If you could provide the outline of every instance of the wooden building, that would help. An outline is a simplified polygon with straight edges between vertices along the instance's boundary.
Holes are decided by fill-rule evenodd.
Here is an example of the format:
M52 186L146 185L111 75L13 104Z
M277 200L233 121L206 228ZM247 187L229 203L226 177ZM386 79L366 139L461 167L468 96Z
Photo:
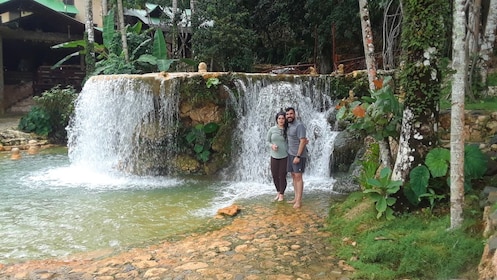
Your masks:
M53 65L70 53L74 53L75 49L51 49L52 46L66 42L83 39L85 28L85 0L0 0L0 116L16 103L24 99L37 95L59 84L63 86L70 85L80 90L85 76L84 57L80 56L65 62L63 66L52 69ZM146 4L143 10L128 9L124 11L126 23L131 25L141 20L147 27L161 28L166 34L170 32L170 25L172 13L170 8L163 8L157 5ZM190 20L191 15L188 10L181 12L177 42L176 46L179 57L187 57L191 54L189 41L191 37ZM101 29L103 21L102 9L100 0L93 0L93 21L95 28L95 41L102 43Z

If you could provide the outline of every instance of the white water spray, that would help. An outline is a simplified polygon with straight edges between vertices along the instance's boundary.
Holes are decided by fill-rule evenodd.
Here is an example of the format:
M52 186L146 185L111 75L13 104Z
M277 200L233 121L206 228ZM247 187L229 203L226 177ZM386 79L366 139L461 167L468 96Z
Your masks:
M171 82L168 89L163 82L159 91L154 93L153 85L139 78L122 75L105 79L101 78L91 79L86 83L76 102L75 117L68 128L68 135L69 157L73 165L90 166L96 170L105 171L123 170L140 174L145 167L137 163L142 156L152 157L156 154L152 149L159 148L172 150L175 145L175 131L172 125L178 113L176 89L177 83Z
M73 165L91 166L97 170L106 171L124 170L134 174L154 175L148 171L161 168L158 173L167 174L167 159L174 156L173 152L177 141L174 125L178 118L179 82L172 78L166 87L163 82L159 93L154 92L153 83L149 83L137 76L118 75L109 78L89 79L77 101L75 117L68 129L69 141L69 156ZM269 186L271 183L269 165L269 149L265 139L268 128L275 124L275 115L278 111L287 107L295 107L298 117L307 127L309 157L305 173L308 181L314 179L329 190L333 180L330 174L329 162L333 149L333 142L336 135L327 120L330 114L334 109L332 100L323 92L322 86L317 84L323 80L318 77L296 77L289 81L278 81L258 76L244 75L236 80L237 90L242 93L239 98L232 98L232 102L238 117L233 146L234 152L233 164L226 174L225 179L232 182L249 182ZM148 160L156 154L161 154L162 158ZM163 156L164 149L170 150L170 156ZM154 153L154 148L162 149L162 153ZM149 157L147 161L139 160L144 156ZM325 87L324 91L331 89Z
M239 142L239 154L234 164L235 168L229 175L236 181L248 181L265 184L270 184L271 180L269 165L269 147L266 141L266 134L268 129L275 124L275 116L277 112L287 107L295 107L298 118L305 124L307 130L309 158L305 173L307 178L312 178L324 183L330 188L331 182L329 163L333 148L333 142L337 133L333 131L327 119L334 109L332 102L329 97L317 89L313 79L302 79L289 82L275 82L269 83L264 80L256 80L249 78L244 81L238 80L238 91L244 92L243 97L235 101L238 117L238 126L235 137Z

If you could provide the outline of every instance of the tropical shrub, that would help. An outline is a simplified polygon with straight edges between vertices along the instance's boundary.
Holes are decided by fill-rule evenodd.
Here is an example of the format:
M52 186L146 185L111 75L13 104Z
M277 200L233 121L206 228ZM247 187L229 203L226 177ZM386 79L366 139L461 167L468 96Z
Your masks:
M409 175L410 179L407 185L404 189L406 196L412 204L417 205L424 199L428 199L431 208L436 200L440 200L449 195L450 177L450 150L443 148L434 148L426 156L424 164L416 167L412 169ZM482 177L485 173L487 168L487 160L485 156L476 145L466 145L464 155L464 184L466 193L472 189L471 182Z
M394 219L394 212L391 207L396 203L396 198L391 196L396 193L400 190L400 186L402 185L402 181L392 181L390 177L391 173L392 172L390 168L383 168L378 179L374 178L369 178L367 181L369 187L364 190L363 193L369 194L373 200L375 204L375 208L377 212L377 218L384 216L389 220Z
M206 162L210 159L212 142L219 127L217 123L212 122L204 125L202 124L198 124L191 128L190 132L186 135L186 139L187 143L191 146L198 160L201 160L202 162Z
M74 102L77 96L75 89L71 87L61 88L59 85L47 91L43 92L41 96L36 96L33 98L35 105L26 116L21 118L18 128L22 131L30 133L35 133L39 135L46 136L53 143L67 143L67 133L66 128L69 122L70 118L74 111Z

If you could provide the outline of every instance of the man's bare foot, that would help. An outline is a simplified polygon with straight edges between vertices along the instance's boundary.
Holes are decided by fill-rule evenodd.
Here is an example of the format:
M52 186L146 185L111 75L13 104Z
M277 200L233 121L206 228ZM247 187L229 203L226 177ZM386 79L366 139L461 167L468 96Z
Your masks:
M299 203L295 203L293 206L293 208L297 209L301 207L301 204Z
M287 203L292 204L296 203L295 202L295 198L294 200L287 201Z

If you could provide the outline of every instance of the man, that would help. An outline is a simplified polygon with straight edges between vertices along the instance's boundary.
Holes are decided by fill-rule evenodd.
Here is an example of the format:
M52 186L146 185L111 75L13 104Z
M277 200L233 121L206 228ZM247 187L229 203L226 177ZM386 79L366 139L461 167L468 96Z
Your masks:
M287 130L288 148L288 170L291 174L293 182L295 196L294 200L287 202L292 203L294 208L300 208L303 194L303 186L304 184L302 175L304 171L307 157L307 151L306 146L307 142L306 133L306 128L301 122L296 119L295 109L291 107L285 109L288 126Z

